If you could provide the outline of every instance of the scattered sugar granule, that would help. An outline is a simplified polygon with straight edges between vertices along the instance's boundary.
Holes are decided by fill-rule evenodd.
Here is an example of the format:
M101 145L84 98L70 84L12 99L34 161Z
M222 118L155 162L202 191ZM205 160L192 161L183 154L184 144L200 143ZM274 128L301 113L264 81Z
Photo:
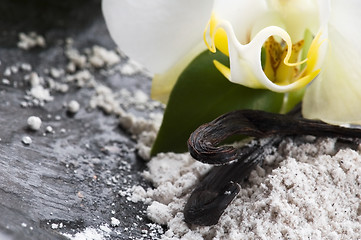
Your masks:
M28 136L24 136L22 139L22 143L26 145L30 145L32 143L32 139Z
M74 73L76 70L76 66L73 62L69 62L66 67L67 72L72 73Z
M11 76L11 69L8 67L7 67L4 72L3 75L7 77Z
M24 108L28 107L28 103L25 101L21 101L20 104L20 106Z
M42 122L40 118L36 116L31 116L27 119L27 123L28 127L32 130L35 130L36 131L40 129Z
M46 132L49 133L54 133L54 131L52 127L51 126L47 126L46 128Z
M37 73L33 72L26 76L25 75L25 80L28 80L30 83L32 87L28 93L28 95L29 95L39 100L40 101L51 101L54 99L50 94L49 89L44 88L41 84L43 83L43 78L39 77L39 76Z
M94 46L92 49L92 54L89 59L90 64L95 67L103 67L104 65L111 66L116 64L120 62L120 58L116 53L116 52L108 50L102 47L98 46Z
M26 226L27 228L27 224L25 223L21 223L21 226L25 228Z
M111 226L116 227L120 225L120 220L114 217L111 217Z
M10 81L8 79L4 78L3 80L2 78L2 83L6 85L9 85L10 83Z
M42 82L42 80L36 72L33 72L29 74L30 75L25 76L25 80L29 80L30 83L32 87L34 87L40 85Z
M120 73L126 75L133 75L140 72L144 70L143 66L136 62L132 60L128 60L128 62L122 65L121 70L120 68Z
M52 101L54 99L53 96L50 95L49 89L45 89L42 85L38 85L30 89L29 95L30 95L35 98L41 101Z
M17 66L11 66L10 68L13 74L14 72L14 74L18 73L19 69L19 67Z
M50 75L54 78L56 79L60 77L63 73L64 72L60 69L52 68L50 70Z
M88 83L93 79L93 75L87 70L81 70L83 71L79 71L71 75L67 75L66 77L66 81L69 82L76 82L79 87L81 87L86 86L84 85Z
M167 205L154 201L147 209L147 214L150 219L156 223L164 225L168 223L172 218L172 214L170 209Z
M51 228L54 229L58 229L59 227L59 225L54 223L52 225L51 223Z
M79 111L80 107L79 103L77 101L73 100L69 102L67 106L67 111L69 111L71 113L77 113Z
M130 200L135 203L139 202L140 201L145 201L145 200L147 196L147 194L144 188L140 186L133 186L131 190L132 191L131 194Z
M65 54L70 62L75 65L73 66L75 67L84 68L86 66L87 60L86 56L80 54L78 50L71 48L70 48L66 50Z
M31 65L27 63L22 63L20 66L23 71L31 71L32 69Z
M51 78L48 78L47 81L50 89L60 92L65 93L69 90L69 85L65 83L62 83L58 82Z
M29 50L30 49L38 46L41 47L45 47L46 44L45 41L44 37L34 32L30 32L29 34L21 33L19 33L19 41L17 44L18 47L25 50Z
M109 228L108 224L104 224L106 225L101 225L100 224L99 229L106 233L110 233L113 231Z

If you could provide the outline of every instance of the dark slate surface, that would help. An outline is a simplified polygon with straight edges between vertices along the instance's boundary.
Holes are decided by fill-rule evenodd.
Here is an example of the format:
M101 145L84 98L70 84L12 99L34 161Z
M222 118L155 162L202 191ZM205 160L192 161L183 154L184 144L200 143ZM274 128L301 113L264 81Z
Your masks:
M89 88L79 88L72 86L67 94L53 93L55 100L40 107L22 108L20 104L29 86L23 80L24 73L14 74L8 78L12 84L6 85L1 82L5 68L14 64L26 62L31 64L34 71L42 73L45 68L54 67L65 67L67 61L64 55L64 39L72 36L76 48L83 49L97 44L111 49L115 47L107 32L100 8L100 1L82 0L73 1L39 0L3 0L0 7L0 139L0 239L66 239L59 233L74 233L91 226L98 228L100 224L110 223L111 216L121 220L121 225L113 230L108 239L119 239L152 238L141 231L150 229L144 211L146 207L140 203L133 203L118 195L118 191L132 185L150 186L142 178L139 173L146 165L137 155L134 149L135 143L127 134L125 130L120 128L116 117L103 114L100 110L90 110L86 107L94 90ZM139 88L149 93L150 79L140 74L135 78L116 75L108 78L95 71L96 79L115 89L126 88L132 90ZM47 42L46 48L35 48L27 51L17 48L18 33L35 31L44 36ZM84 107L74 116L68 116L61 103L76 99ZM36 132L26 129L26 119L32 115L39 116L43 121L42 129ZM20 141L24 135L29 135L33 141L28 147ZM55 134L43 134L48 124L55 129ZM60 229L52 229L52 223L66 225ZM105 151L105 147L110 147L115 151ZM59 132L62 128L66 129L65 133ZM110 181L114 177L120 181ZM62 120L56 120L57 114Z

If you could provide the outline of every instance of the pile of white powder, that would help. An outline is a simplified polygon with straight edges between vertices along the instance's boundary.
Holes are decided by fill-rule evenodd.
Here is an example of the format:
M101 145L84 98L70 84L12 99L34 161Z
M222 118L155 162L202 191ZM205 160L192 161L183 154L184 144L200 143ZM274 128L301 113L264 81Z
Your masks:
M218 224L208 227L188 226L183 220L183 209L191 191L201 175L206 172L209 166L196 162L187 154L159 154L148 163L149 170L143 175L154 183L155 189L142 190L137 186L132 194L150 204L148 208L148 217L157 223L167 225L168 229L162 239L311 239L361 239L361 187L361 157L359 153L350 149L341 150L334 154L334 140L330 139L319 140L315 143L296 144L288 139L283 142L276 153L267 157L263 168L259 167L251 173L249 180L242 188L239 194L222 215Z

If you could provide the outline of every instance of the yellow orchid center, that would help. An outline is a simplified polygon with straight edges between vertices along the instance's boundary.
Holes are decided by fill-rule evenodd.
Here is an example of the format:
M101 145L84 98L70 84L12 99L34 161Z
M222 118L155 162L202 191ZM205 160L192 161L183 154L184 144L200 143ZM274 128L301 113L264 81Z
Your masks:
M300 74L301 70L300 65L296 66L290 66L283 61L282 61L285 57L287 53L287 49L283 41L281 42L276 41L272 35L264 44L266 58L265 60L265 64L263 69L267 77L273 82L279 85L285 85L289 84L293 82L297 79ZM292 45L292 51L290 59L287 61L292 62L297 62L300 53L304 45L304 39Z
M305 46L305 41L304 39L292 45L292 52L290 57L287 62L282 61L285 57L287 53L287 49L285 45L284 41L279 42L272 36L266 41L264 45L265 61L263 69L267 77L273 82L279 85L287 85L295 82L301 80L304 82L311 81L320 71L320 69L315 70L316 65L318 58L318 52L320 47L323 42L319 40L321 34L318 34L311 42L310 46ZM302 49L307 51L307 58L302 61L297 62L300 57ZM306 63L305 65L302 63Z
M292 84L292 89L295 90L299 89L305 86L315 78L319 73L321 69L315 69L318 59L319 49L323 42L319 40L322 33L318 33L315 37L306 29L304 39L303 39L293 44L291 48L291 54L288 53L288 46L284 40L277 41L273 36L269 37L263 45L264 61L262 69L265 74L270 81L280 86L284 86ZM204 42L209 50L214 53L217 49L229 57L229 55L227 32L218 24L221 22L214 13L213 13L204 31ZM216 61L214 62L215 66L226 78L231 79L231 69L228 67ZM252 85L257 88L263 87L256 82ZM239 55L240 61L246 63L247 59L242 59L242 55Z

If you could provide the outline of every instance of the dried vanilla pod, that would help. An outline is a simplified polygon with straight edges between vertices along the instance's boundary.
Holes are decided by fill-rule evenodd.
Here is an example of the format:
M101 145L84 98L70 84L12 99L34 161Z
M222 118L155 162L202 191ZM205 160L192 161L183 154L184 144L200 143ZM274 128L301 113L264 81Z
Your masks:
M192 133L188 141L188 146L190 153L196 160L210 164L223 164L223 166L215 166L200 182L196 187L189 198L184 210L185 221L190 224L203 225L213 225L217 223L219 218L225 209L237 195L240 189L238 183L242 182L257 165L262 163L267 149L277 147L281 141L283 136L310 135L321 137L334 137L339 138L341 142L354 146L359 143L353 139L361 138L361 129L353 128L348 128L332 125L322 122L298 117L299 111L294 111L287 115L278 114L252 110L238 110L223 115L209 123L202 125ZM217 146L229 137L235 135L243 135L256 137L252 144L243 146L237 149L231 146Z
M267 149L273 148L278 146L282 139L279 135L273 138L269 138L261 143L261 141L257 140L253 141L252 145L246 148L248 153L249 154L242 155L242 158L229 164L220 166L216 166L212 168L198 184L192 193L186 204L184 211L184 216L187 223L206 226L213 225L218 222L219 218L227 207L237 195L240 190L240 183L244 180L255 167L263 161L266 152L271 152Z

